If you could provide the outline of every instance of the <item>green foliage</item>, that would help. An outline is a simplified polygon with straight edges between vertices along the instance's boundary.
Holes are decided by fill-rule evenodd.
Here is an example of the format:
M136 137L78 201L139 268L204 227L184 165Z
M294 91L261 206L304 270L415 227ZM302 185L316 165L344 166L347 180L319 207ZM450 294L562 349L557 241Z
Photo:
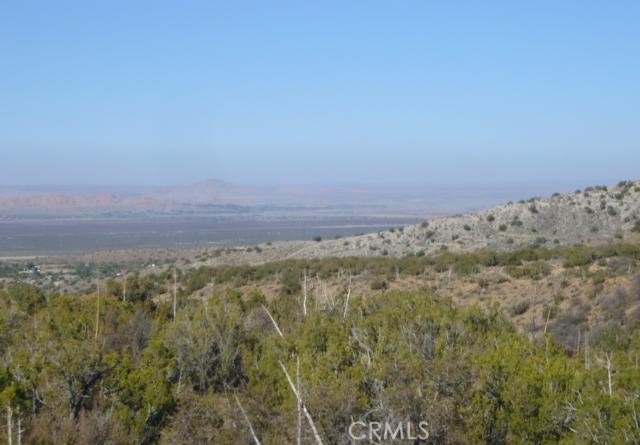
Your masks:
M281 287L281 293L285 295L290 295L298 292L301 288L300 280L300 276L295 269L286 269L282 274L280 281Z
M43 292L38 287L26 283L18 282L9 285L6 290L2 295L8 304L14 304L22 311L28 314L32 314L39 308L45 304L46 300Z
M164 444L252 444L246 420L234 400L237 396L263 444L288 444L296 441L297 404L281 366L294 378L299 359L303 398L325 443L349 443L346 430L354 418L381 421L396 419L423 419L429 422L430 443L452 445L457 443L526 444L638 443L639 382L636 353L640 348L640 334L632 328L624 309L639 300L640 278L614 296L598 296L596 302L615 316L601 332L590 332L588 359L581 350L567 353L540 329L533 338L518 333L496 306L459 308L427 291L403 292L388 288L389 280L397 274L419 276L427 269L463 275L496 266L504 267L511 276L537 278L549 273L547 261L556 257L569 267L586 267L601 259L616 257L640 260L640 246L632 244L546 249L534 246L513 252L480 251L470 254L415 255L403 258L338 258L270 263L259 266L205 267L180 273L181 295L212 282L229 286L207 299L184 298L174 320L168 305L153 299L172 282L172 273L126 278L131 298L122 302L118 280L109 283L98 310L96 295L52 296L47 300L39 289L15 283L0 291L0 404L15 407L23 415L24 442L43 445L63 443ZM376 291L352 292L345 312L347 291L309 286L306 316L302 311L302 274L316 281L347 272L352 275L362 274ZM588 325L588 310L559 311L560 297L543 311L552 331L565 329L572 345ZM522 295L519 303L508 309L513 314L540 317ZM281 296L268 302L257 283L281 290ZM254 283L245 295L232 285L237 282ZM610 270L610 260L589 277L593 280ZM303 443L312 443L309 428L303 425ZM606 363L611 363L612 384L610 393Z
M527 277L536 280L540 279L545 276L549 275L550 271L550 267L547 262L543 261L536 261L529 263L522 266L510 266L506 268L506 272L513 278L518 278Z
M510 308L510 315L515 316L523 314L528 311L530 307L530 303L526 301L521 301L514 305Z
M385 290L388 288L388 284L386 280L378 278L376 278L370 282L370 288L373 290Z

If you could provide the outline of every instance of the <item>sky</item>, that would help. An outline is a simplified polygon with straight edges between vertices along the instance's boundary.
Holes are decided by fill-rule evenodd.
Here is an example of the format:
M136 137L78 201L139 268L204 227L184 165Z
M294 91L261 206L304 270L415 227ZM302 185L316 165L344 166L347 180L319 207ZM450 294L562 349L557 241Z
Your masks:
M519 182L600 183L640 177L640 1L290 1L125 1L91 2L6 0L0 3L0 185L85 184L126 184L139 185L186 184L210 178L245 184L346 184L350 183L493 184Z

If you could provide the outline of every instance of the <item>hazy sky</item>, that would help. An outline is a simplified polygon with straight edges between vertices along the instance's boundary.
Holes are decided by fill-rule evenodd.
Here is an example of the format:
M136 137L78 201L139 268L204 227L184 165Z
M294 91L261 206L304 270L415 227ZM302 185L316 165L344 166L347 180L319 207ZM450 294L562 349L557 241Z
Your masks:
M420 182L609 181L640 176L640 1L354 1L103 1L6 1L0 2L0 184L92 183L117 184L188 183L211 177L243 183Z

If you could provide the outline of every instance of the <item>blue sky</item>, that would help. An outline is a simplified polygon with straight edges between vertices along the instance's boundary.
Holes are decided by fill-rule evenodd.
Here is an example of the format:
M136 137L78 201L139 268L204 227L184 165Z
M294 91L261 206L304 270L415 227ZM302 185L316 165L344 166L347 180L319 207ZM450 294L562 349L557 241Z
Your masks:
M86 2L10 1L0 2L0 184L182 184L212 177L242 183L418 183L597 182L640 177L640 2L634 1L394 1L248 2L184 1Z

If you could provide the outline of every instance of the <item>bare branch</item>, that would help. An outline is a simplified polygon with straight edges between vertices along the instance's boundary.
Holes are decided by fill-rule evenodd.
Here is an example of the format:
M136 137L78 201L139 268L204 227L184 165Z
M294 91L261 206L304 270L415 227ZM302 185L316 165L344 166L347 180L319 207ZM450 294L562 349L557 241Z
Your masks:
M297 438L296 445L301 445L302 435L302 406L301 399L297 397ZM296 364L296 384L298 395L301 391L300 372L300 362L299 357L297 357Z
M280 337L284 337L284 336L276 321L269 311L266 307L267 306L262 305L262 307L265 312L268 316L273 324L276 330Z
M244 418L248 425L251 434L254 441L256 445L261 445L261 444L256 434L251 422L242 405L236 393L234 393L234 397L239 408Z
M346 318L348 309L348 305L351 292L351 279L352 281L351 273L349 273L349 277L347 294L345 299L345 303L343 315L343 322Z
M307 408L302 399L300 394L296 388L296 386L290 376L283 362L279 360L279 363L295 396L296 396L298 402L301 406L302 410L306 417L318 445L323 445L323 443L316 428L315 424Z
M308 294L307 289L307 272L305 268L304 272L303 287L303 314L306 318L307 314L307 298Z

